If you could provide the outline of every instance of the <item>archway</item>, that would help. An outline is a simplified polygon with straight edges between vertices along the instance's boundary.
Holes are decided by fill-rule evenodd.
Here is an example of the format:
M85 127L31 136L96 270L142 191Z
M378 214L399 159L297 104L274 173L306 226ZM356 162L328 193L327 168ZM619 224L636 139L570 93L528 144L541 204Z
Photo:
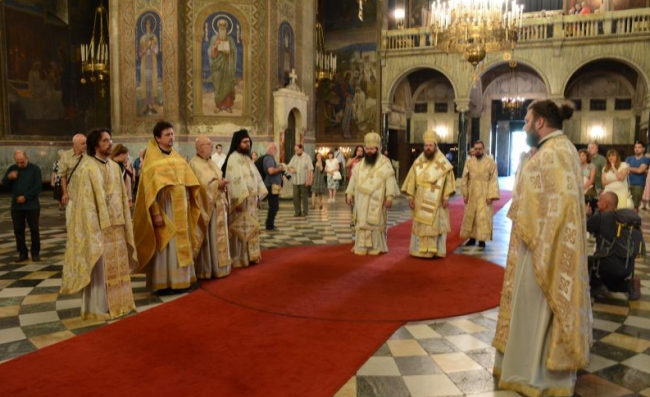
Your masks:
M566 82L563 95L574 103L575 111L572 118L565 122L564 131L579 148L593 140L602 145L601 152L609 148L615 148L624 156L632 153L632 145L636 139L648 142L647 128L641 129L641 117L648 90L646 79L633 65L618 59L604 58L587 62L574 70Z
M297 120L296 113L300 113L294 107L289 113L287 119L287 126L284 131L283 138L283 143L281 149L280 162L286 163L290 159L293 154L293 149L297 142L296 137L296 132Z
M535 100L548 98L548 90L543 76L538 73L537 69L524 62L519 61L513 70L508 62L500 62L494 64L482 74L480 80L472 91L470 109L472 116L472 127L471 142L482 139L496 160L499 176L505 176L514 175L518 167L518 161L522 152L530 149L526 146L523 132L524 120L528 104ZM523 101L506 104L502 99L508 97L521 97Z
M450 152L456 154L459 125L458 116L455 111L455 91L452 83L446 75L435 69L427 68L412 69L409 74L404 74L391 89L388 119L388 152L390 157L399 162L399 174L402 179L407 173L410 166L422 149L423 135L426 130L433 129L439 133L441 140L439 146L440 150L446 154ZM458 156L454 156L455 163Z

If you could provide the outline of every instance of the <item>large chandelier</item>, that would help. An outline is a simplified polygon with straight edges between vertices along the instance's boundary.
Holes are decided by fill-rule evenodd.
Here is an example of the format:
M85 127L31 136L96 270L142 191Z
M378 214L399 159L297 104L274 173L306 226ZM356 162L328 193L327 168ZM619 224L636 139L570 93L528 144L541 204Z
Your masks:
M475 67L483 60L488 52L501 51L514 49L521 26L523 11L523 5L518 6L514 0L510 3L506 0L450 0L445 2L437 1L432 4L431 23L434 45L448 52L459 53Z
M109 74L109 56L108 33L108 20L107 11L102 2L95 10L92 34L89 44L81 44L82 75L81 83L86 85L88 76L92 84L99 80L103 85ZM105 89L102 87L102 98L105 94Z
M514 115L519 110L525 99L522 97L518 96L518 85L516 73L517 62L514 60L510 60L509 65L511 73L510 74L510 78L508 84L508 95L503 97L501 99L504 110L510 113L510 115Z
M321 24L317 21L316 26L316 53L315 57L316 67L316 85L318 86L319 82L326 80L333 80L336 72L337 57L331 53L325 53L325 47L323 29Z

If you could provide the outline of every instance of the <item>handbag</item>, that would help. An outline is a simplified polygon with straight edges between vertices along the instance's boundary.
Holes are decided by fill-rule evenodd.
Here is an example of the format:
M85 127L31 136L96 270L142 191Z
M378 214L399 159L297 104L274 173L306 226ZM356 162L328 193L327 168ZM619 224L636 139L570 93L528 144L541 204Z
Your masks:
M335 171L332 176L333 180L337 181L342 179L342 176L340 172L339 171Z

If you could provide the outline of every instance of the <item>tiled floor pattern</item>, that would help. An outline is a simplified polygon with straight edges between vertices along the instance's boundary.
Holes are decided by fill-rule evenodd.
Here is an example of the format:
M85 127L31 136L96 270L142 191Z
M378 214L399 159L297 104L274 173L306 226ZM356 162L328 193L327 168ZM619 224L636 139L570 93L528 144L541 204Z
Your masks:
M485 312L458 318L408 324L396 331L339 391L335 397L432 397L437 396L510 397L518 394L505 391L495 391L495 383L491 373L495 350L490 347L497 316L496 309ZM64 215L45 197L41 218L42 262L20 264L12 263L16 256L9 212L9 202L6 196L0 198L0 237L0 363L102 326L107 323L79 320L80 299L78 295L58 295L65 244ZM650 279L647 266L639 262L636 274L643 280L642 300L630 303L620 294L598 300L594 306L594 343L590 368L581 372L576 389L576 397L615 397L650 396ZM351 243L350 212L340 196L336 204L325 205L323 210L311 210L307 218L294 218L291 202L282 201L276 224L279 230L262 236L263 249L293 245ZM507 206L495 216L495 238L483 252L476 250L457 250L465 254L478 256L504 266L511 223L506 217ZM180 296L158 297L145 288L144 277L136 276L132 279L138 313ZM390 213L391 226L410 218L405 199L398 199ZM644 213L644 219L650 226L650 214ZM263 207L259 218L264 219L267 213ZM646 227L643 232L650 234L650 228Z
M497 390L496 381L492 374L495 349L490 346L494 335L498 313L497 308L485 312L451 319L410 323L397 330L337 393L334 397L443 397L460 396L483 397L515 397L518 393ZM650 396L650 279L648 264L638 260L635 273L642 281L642 299L636 302L629 302L624 294L613 294L607 298L597 299L593 306L594 320L594 345L591 351L591 364L585 371L580 371L575 393L577 397L617 397ZM505 266L511 224L507 217L508 204L494 217L494 240L488 243L485 250L459 248L456 252L483 258L497 264ZM650 212L643 212L645 236L650 235Z
M10 202L7 196L0 196L0 363L60 341L105 325L105 321L82 321L79 317L81 302L80 294L68 295L59 295L66 237L64 212L58 210L49 193L44 193L41 201L43 206L41 213L41 262L14 263L17 257L9 208ZM261 237L262 250L286 246L353 243L350 224L351 212L340 193L336 203L323 205L323 209L310 210L308 217L294 217L292 201L281 201L275 224L278 231L264 232ZM131 278L137 313L184 295L158 296L145 287L145 276L136 275ZM407 201L403 198L398 198L389 214L389 225L394 225L410 219ZM264 203L258 217L263 225L267 214L267 207Z

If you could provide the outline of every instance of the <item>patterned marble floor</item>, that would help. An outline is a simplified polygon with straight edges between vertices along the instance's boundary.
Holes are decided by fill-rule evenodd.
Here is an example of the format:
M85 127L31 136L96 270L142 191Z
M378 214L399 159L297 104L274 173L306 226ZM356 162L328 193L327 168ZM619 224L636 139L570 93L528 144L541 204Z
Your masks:
M337 393L334 397L432 397L436 396L511 397L517 393L495 390L495 383L491 373L495 351L490 346L498 313L494 310L457 318L411 323L397 330ZM105 325L102 321L82 321L79 317L80 295L59 295L65 239L64 216L51 201L49 193L44 193L41 220L42 247L41 262L17 264L7 196L0 196L0 363ZM642 279L642 299L631 303L621 293L597 300L594 305L594 343L591 366L580 372L576 392L577 397L615 397L650 396L650 277L646 264L639 262L636 275ZM352 243L349 209L340 194L337 203L325 205L323 210L311 210L307 218L294 218L291 202L282 200L276 224L279 231L262 235L263 249L292 245ZM504 266L511 223L506 217L507 206L495 216L495 240L489 243L485 251L456 251L468 255L474 255ZM147 290L143 276L133 276L133 288L137 309L133 315L180 296L159 297ZM391 226L410 218L405 199L399 198L390 212ZM650 226L650 213L644 212L644 221ZM259 215L262 220L267 216L264 207ZM646 226L643 233L650 234L650 227Z

